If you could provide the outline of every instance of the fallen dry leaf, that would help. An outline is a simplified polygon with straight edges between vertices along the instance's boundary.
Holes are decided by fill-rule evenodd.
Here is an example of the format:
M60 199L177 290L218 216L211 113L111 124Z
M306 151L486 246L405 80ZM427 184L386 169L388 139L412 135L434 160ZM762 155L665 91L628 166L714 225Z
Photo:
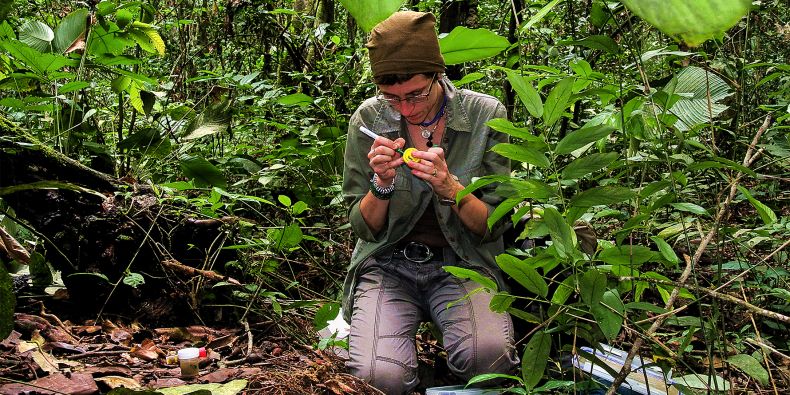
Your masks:
M152 361L157 360L159 356L163 356L166 354L150 339L145 339L139 346L133 347L130 351L132 356L134 356L146 361Z
M0 393L7 394L33 393L40 394L56 394L83 395L96 394L99 390L91 375L79 373L73 373L68 377L59 373L53 374L26 384L21 384L17 383L0 385Z
M122 387L130 389L138 389L143 387L134 379L128 377L116 376L105 376L94 379L95 381L103 383L111 389L120 388Z
M337 395L352 394L357 392L354 389L347 385L339 381L334 379L330 379L323 384L335 394Z

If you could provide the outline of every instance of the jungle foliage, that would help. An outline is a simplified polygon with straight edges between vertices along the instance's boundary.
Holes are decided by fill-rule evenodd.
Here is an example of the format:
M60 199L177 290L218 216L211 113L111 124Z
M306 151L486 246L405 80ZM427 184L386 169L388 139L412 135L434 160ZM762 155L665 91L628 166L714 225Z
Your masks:
M237 218L225 236L210 245L188 246L201 252L206 267L239 276L246 286L231 293L243 318L249 312L276 317L289 309L313 318L319 328L336 315L339 286L353 244L339 193L348 116L374 90L363 45L368 28L400 7L434 12L440 21L440 44L455 84L499 97L508 107L508 118L490 121L489 127L511 135L511 142L493 149L515 163L511 176L478 178L464 193L495 182L505 199L488 221L509 220L519 231L497 263L514 282L510 291L500 290L482 275L460 268L447 269L481 283L481 292L496 293L491 309L508 312L530 329L521 340L522 371L509 377L516 393L573 391L584 385L561 360L581 345L612 344L651 356L685 393L759 390L781 392L790 387L789 273L790 191L790 66L786 63L790 41L787 4L777 0L749 1L679 1L487 1L303 0L99 1L86 4L53 0L1 1L0 12L0 106L5 116L51 149L131 184L147 185L166 207L200 219ZM38 268L54 247L18 222L13 207L2 205L1 227L39 253ZM0 338L7 333L14 307L10 276L0 264ZM212 304L228 283L194 291L199 303ZM122 284L135 288L148 281L128 262ZM591 251L583 248L578 227L592 228L597 236ZM0 196L13 193L21 186L0 185ZM52 183L29 188L63 188Z

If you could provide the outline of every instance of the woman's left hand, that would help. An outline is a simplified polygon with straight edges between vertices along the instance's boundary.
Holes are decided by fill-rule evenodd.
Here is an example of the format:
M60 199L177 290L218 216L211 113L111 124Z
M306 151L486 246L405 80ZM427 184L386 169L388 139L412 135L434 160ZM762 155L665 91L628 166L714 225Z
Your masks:
M412 161L407 163L412 172L412 174L432 185L435 194L443 198L455 199L458 192L464 188L460 183L453 178L448 169L444 154L444 150L440 147L432 147L425 151L414 151L413 157L421 159L419 162Z

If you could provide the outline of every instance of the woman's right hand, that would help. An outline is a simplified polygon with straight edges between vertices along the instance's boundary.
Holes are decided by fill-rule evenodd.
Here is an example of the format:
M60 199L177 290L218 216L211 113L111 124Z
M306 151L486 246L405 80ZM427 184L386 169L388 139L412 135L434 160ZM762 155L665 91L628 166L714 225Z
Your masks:
M379 136L374 141L368 154L370 168L377 174L381 186L385 187L391 185L395 176L397 167L403 163L403 157L395 151L405 146L405 140L402 138L398 138L394 141L381 136Z

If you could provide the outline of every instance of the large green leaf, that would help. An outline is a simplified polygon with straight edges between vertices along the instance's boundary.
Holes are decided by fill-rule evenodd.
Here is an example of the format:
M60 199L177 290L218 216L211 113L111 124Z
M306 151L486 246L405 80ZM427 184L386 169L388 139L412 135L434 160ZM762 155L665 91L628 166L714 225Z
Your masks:
M767 371L757 359L747 354L738 354L727 358L727 362L746 373L764 386L769 384L769 375Z
M542 297L547 297L548 291L547 283L544 279L538 272L523 261L513 256L506 254L501 254L496 257L496 261L500 268L522 286L531 292Z
M667 93L681 96L672 106L669 111L679 119L674 125L681 131L689 130L698 125L709 123L716 117L728 108L728 106L718 103L733 93L729 85L717 75L695 66L690 66L683 69L674 80L661 90Z
M602 299L599 304L590 309L599 327L604 335L608 340L612 340L617 337L622 327L624 321L625 307L621 299L617 290L609 290L604 293Z
M10 334L14 327L14 312L16 305L16 298L12 288L13 281L4 264L0 262L0 339L5 339Z
M19 29L19 40L24 43L40 52L50 52L52 43L55 37L53 30L49 26L42 22L35 20L31 20L22 25Z
M532 83L523 76L512 70L507 70L507 78L511 85L518 95L519 98L533 117L537 118L541 118L543 114L543 103L541 97L532 85Z
M635 196L635 193L628 188L619 186L604 186L589 189L579 193L572 198L568 206L582 208L600 205L607 205L619 203L627 200Z
M510 44L506 38L502 37L491 31L486 29L470 29L462 26L458 26L452 30L449 34L439 40L440 48L446 65L451 65L484 59L494 56L506 49Z
M527 388L532 389L539 383L542 378L549 359L551 348L551 336L544 330L540 330L534 334L525 347L524 353L522 357L522 375L524 380L524 384Z
M59 53L65 52L81 40L85 41L85 34L87 26L87 19L89 13L87 9L78 9L67 15L59 24L55 30L55 37L54 44L55 50Z
M525 145L505 143L499 143L492 148L491 150L509 159L530 164L542 168L550 167L550 162L543 152L541 152L529 146Z
M387 18L399 9L404 0L340 0L340 2L349 12L354 18L359 26L366 32L370 32L375 25Z
M576 159L564 168L561 173L563 179L577 179L607 167L619 157L619 154L615 152L608 152L606 153L595 153Z
M547 15L561 0L553 0L548 3L530 18L521 28L522 32L528 29Z
M504 118L496 118L486 122L486 125L493 129L507 134L514 137L527 141L535 147L542 150L546 145L541 138L532 134L532 131L527 128L514 126L513 123Z
M267 233L268 239L272 241L278 250L289 249L296 247L304 238L303 232L297 224L290 224L281 229L277 228L269 229Z
M46 53L42 53L18 41L3 41L2 45L15 59L21 62L32 70L39 76L47 76L53 72L57 71L66 66L77 66L77 59L69 59L61 55Z
M616 129L606 125L596 125L581 128L566 135L557 145L554 151L557 154L566 154L609 135Z
M717 37L734 25L748 12L752 2L751 0L696 0L692 1L682 0L623 0L622 3L633 12L666 34L691 46L696 46L711 38Z
M215 186L223 189L227 187L227 182L221 171L216 167L205 159L201 157L188 155L184 155L180 159L181 168L185 175L196 180L196 184L206 186Z
M473 281L485 287L496 291L498 287L494 281L487 277L472 269L465 268L454 266L444 266L443 269L454 276L463 279L468 279Z
M621 266L640 265L655 258L655 252L648 247L637 245L624 245L605 249L598 255L598 258L608 264L616 266Z
M333 302L326 303L317 311L313 320L314 329L317 331L322 329L328 326L329 321L334 320L338 316L341 307L339 303Z
M545 102L543 115L543 119L546 126L551 126L558 121L564 112L572 93L573 89L574 77L567 77L559 82L551 91Z
M563 258L572 256L575 249L576 241L576 236L574 232L562 216L554 207L546 207L544 210L543 219L549 230L553 244L559 256Z
M607 289L607 279L606 275L594 269L591 269L585 272L580 281L579 287L581 296L584 303L591 307L598 305Z
M130 37L144 50L150 53L155 53L164 56L166 48L163 40L154 26L144 23L135 20L126 30Z
M761 219L766 225L770 225L776 222L778 218L776 214L769 207L752 196L752 194L745 188L739 185L738 187L739 191L743 194L756 209Z

